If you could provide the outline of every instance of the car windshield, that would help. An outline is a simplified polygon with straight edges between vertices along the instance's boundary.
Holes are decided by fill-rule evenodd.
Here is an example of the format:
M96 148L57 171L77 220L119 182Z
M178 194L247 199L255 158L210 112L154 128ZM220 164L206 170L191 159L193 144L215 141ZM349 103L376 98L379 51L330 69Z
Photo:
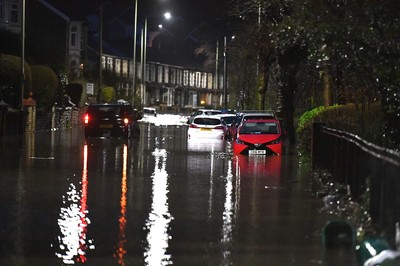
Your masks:
M219 111L204 111L204 114L207 115L215 115L220 114L223 112Z
M221 121L219 119L207 118L197 118L194 120L194 124L201 125L217 125L221 124Z
M229 125L232 124L235 118L235 116L228 117L227 115L227 117L223 117L221 118L225 123Z
M145 114L149 114L153 115L157 112L153 109L149 109L145 108L144 110L143 108L143 113Z
M131 115L131 112L129 112L129 109L123 108L119 106L98 106L94 107L89 107L88 112L92 117L95 117L100 119L103 118L107 118L118 117L122 116Z
M240 134L278 134L279 130L278 126L276 122L250 122L243 124L243 125L240 131Z

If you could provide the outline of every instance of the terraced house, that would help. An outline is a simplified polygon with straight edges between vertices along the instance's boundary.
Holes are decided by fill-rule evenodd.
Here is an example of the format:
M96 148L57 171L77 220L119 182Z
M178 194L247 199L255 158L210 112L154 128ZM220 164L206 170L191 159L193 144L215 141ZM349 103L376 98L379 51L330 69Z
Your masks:
M213 68L204 68L202 58L194 57L194 51L200 44L200 37L211 33L213 29L205 23L189 27L182 17L175 17L161 29L157 27L157 16L146 17L146 29L144 33L144 21L140 14L137 24L136 45L134 45L133 6L124 7L113 5L112 1L99 4L94 1L88 2L84 9L75 7L74 2L61 0L32 0L26 2L26 57L35 56L35 64L46 64L57 72L64 72L72 80L84 77L95 88L88 93L95 97L101 87L107 82L116 88L118 95L129 98L134 94L140 98L143 105L160 105L182 107L195 107L199 105L220 106L223 101L224 85L222 71L218 71L218 61ZM17 34L21 32L23 0L0 0L0 21L1 29L11 31ZM135 66L133 62L133 52L136 47Z

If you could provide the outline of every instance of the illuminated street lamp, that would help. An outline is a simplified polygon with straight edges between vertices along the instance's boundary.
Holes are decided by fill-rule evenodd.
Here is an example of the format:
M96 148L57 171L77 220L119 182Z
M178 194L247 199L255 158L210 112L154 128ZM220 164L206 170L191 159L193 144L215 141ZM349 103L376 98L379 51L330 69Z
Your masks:
M147 25L147 20L149 16L147 16L144 20L144 27L141 32L141 48L142 46L141 53L141 71L142 75L141 76L142 80L141 91L141 102L143 106L147 104L146 97L146 73L147 53L147 30L148 32ZM163 16L167 20L171 19L172 16L170 12L165 12ZM157 28L162 29L162 24L159 24Z

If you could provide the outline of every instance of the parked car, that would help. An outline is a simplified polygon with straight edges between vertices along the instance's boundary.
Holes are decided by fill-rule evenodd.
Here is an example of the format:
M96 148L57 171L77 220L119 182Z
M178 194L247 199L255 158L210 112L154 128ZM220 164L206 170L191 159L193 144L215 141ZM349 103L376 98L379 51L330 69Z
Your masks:
M275 118L269 119L254 119L246 120L238 127L236 138L233 142L233 150L235 154L256 155L281 155L283 151L283 147L284 133L281 126L279 120Z
M155 108L148 107L144 107L143 110L143 116L157 117L155 116L157 116L157 112Z
M233 123L236 116L236 114L228 113L224 113L222 114L218 114L215 116L221 117L222 121L226 124L227 129L226 130L226 139L231 139L231 137L230 130L229 130Z
M192 123L194 118L199 115L211 115L222 114L222 112L221 110L213 109L199 109L192 113L188 119L188 124Z
M84 118L84 128L85 138L97 137L112 138L130 138L141 135L138 122L141 118L140 113L128 104L93 104L88 106Z
M226 133L227 129L226 124L222 121L221 117L210 115L212 116L206 115L197 115L189 125L188 132L188 138L191 139L203 138L218 139L224 140L226 137Z
M275 112L271 111L260 111L246 110L248 111L244 111L237 113L235 118L233 122L229 127L229 134L234 140L236 137L236 135L238 127L240 126L243 121L251 119L276 119Z

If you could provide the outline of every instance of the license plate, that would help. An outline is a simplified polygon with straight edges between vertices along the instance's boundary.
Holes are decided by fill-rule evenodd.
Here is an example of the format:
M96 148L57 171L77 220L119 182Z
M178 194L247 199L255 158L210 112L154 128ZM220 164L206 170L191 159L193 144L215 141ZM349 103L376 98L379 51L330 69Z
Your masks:
M208 128L201 128L200 131L212 131L212 129Z
M249 150L249 155L264 155L266 154L266 150Z
M100 124L100 128L104 129L108 129L113 127L113 125L111 124Z

